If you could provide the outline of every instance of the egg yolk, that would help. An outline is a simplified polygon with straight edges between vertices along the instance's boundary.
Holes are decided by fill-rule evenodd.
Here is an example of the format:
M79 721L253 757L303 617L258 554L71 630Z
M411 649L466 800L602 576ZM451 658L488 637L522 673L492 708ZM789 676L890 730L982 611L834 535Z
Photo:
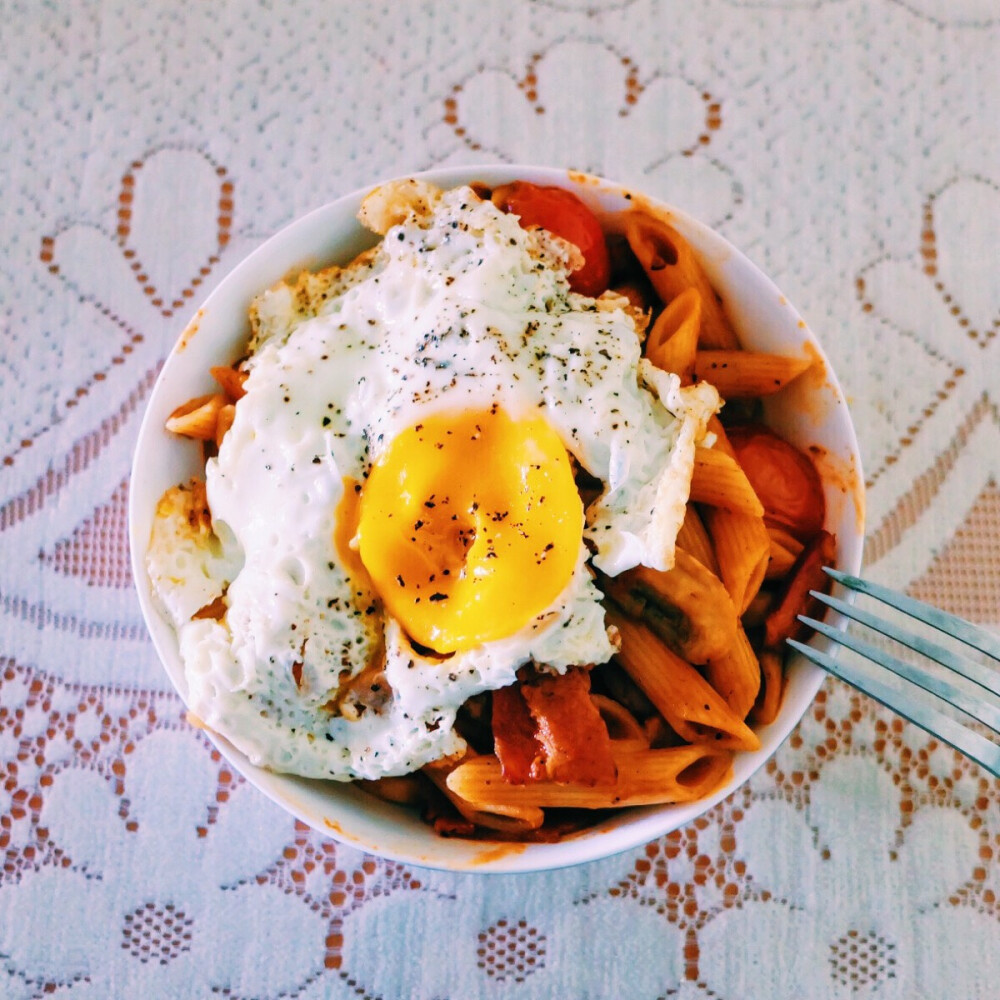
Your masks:
M467 649L512 635L552 604L567 585L576 567L585 517L567 451L555 431L541 418L514 420L496 406L490 410L433 416L399 434L372 468L362 491L358 535L360 557L386 608L414 640L441 654Z

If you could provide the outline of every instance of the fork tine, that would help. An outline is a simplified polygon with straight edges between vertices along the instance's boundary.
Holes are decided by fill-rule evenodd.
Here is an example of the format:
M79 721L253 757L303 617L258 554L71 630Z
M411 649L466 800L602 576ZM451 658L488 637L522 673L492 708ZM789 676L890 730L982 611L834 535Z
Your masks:
M963 642L1000 661L1000 636L995 636L965 620L880 585L825 566L824 571L832 578L851 590L871 596Z
M817 620L799 615L799 620L814 630L843 646L876 663L956 707L995 731L1000 732L1000 708L990 702L973 696L918 665L907 663L892 656L887 652L869 644L856 637Z
M1000 778L1000 747L931 706L913 702L876 678L867 676L855 666L841 662L827 654L795 640L787 639L787 643L812 662L855 687L934 736L946 742L995 776Z
M993 694L1000 696L1000 672L981 663L969 659L941 645L912 633L856 606L817 591L811 591L811 596L847 617L880 633L922 654L974 682Z

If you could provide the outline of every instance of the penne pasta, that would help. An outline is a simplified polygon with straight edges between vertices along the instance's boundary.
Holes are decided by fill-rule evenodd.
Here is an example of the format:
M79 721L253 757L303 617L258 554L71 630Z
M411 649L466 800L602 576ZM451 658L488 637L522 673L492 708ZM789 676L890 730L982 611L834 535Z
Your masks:
M738 614L742 615L757 594L765 578L772 550L771 540L762 517L717 507L706 507L704 513L706 527L718 559L719 573L732 599Z
M235 403L245 395L245 383L248 377L248 372L227 366L217 366L210 368L210 373L222 389L230 403Z
M496 757L483 758L469 752L460 763L448 757L423 766L423 772L451 802L462 816L475 826L508 834L525 833L540 828L544 820L544 814L539 806L526 802L496 799L488 795L481 795L473 801L451 786L448 779L455 769L470 761L486 759L496 761ZM525 786L508 786L517 789Z
M761 678L762 684L757 701L751 713L752 720L758 725L768 725L777 718L783 694L784 681L781 657L775 651L765 650L760 655Z
M697 347L701 322L701 297L696 287L686 289L664 308L653 324L648 334L645 346L645 357L662 370L675 373L680 377L682 386L692 383L696 370Z
M691 501L759 517L763 517L764 509L745 473L736 460L717 448L696 447L690 497Z
M618 662L652 702L668 724L681 738L690 743L708 743L718 747L737 750L756 750L761 746L756 735L694 667L671 650L644 625L614 612L608 612L608 621L619 629L622 639Z
M716 450L724 453L735 460L736 458L736 453L730 441L723 425L717 414L713 414L709 419L706 430L708 434L714 435L715 440L712 447Z
M769 524L767 528L770 546L770 554L766 577L770 579L784 577L791 571L803 548L803 543L790 532L781 526Z
M216 439L218 415L228 403L226 396L218 393L194 398L173 411L165 422L165 428L173 433L196 440L211 441Z
M739 345L736 335L724 312L721 304L702 267L687 241L671 226L661 219L646 212L637 210L629 213L625 219L625 234L632 250L663 303L667 305L688 288L696 288L701 300L701 322L699 344L704 348L737 349Z
M600 809L692 801L706 797L727 778L731 769L732 753L700 744L647 750L626 750L616 753L617 778L613 784L592 787L546 780L522 785L508 785L502 777L499 761L493 756L477 757L462 763L449 774L447 784L452 792L471 804L490 803L492 807L521 803L540 808L567 808Z
M698 350L693 362L693 373L696 381L708 381L716 387L723 398L729 400L760 397L777 392L804 372L811 364L810 359L766 353L737 350Z
M707 677L712 687L721 694L734 713L741 718L745 718L756 701L761 683L761 665L741 625L737 630L733 641L722 655L708 661L705 667Z
M685 516L677 535L676 544L694 557L717 576L719 575L719 565L711 538L703 520L693 505L689 504L686 509Z
M774 594L770 591L762 588L748 606L741 617L741 621L745 629L750 630L763 625L774 604Z
M232 425L235 415L235 403L228 403L221 407L216 418L215 434L214 439L217 446L220 446L225 435Z
M632 713L621 703L604 695L591 693L590 697L606 726L614 749L621 750L627 748L639 749L649 746L649 740L645 730Z

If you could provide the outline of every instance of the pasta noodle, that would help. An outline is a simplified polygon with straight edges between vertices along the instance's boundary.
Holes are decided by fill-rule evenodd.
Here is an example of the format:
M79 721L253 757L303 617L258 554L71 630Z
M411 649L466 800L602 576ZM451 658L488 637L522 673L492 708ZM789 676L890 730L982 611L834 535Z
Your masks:
M210 373L222 389L228 400L233 404L245 395L245 383L248 376L247 372L227 366L215 366L210 369Z
M452 792L471 803L488 802L493 806L521 804L541 808L570 808L603 809L630 806L688 802L703 798L725 781L731 769L732 754L728 751L697 744L684 746L645 750L624 750L615 753L617 776L613 784L601 786L588 786L544 780L518 786L508 784L503 780L499 760L489 755L474 758L459 765L448 775L447 784Z
M733 642L722 655L709 660L706 664L706 675L713 688L719 692L737 716L745 718L756 701L761 682L760 663L742 626L738 626Z
M783 692L783 680L781 658L774 650L765 650L760 655L761 679L761 692L751 714L754 722L759 725L768 725L776 719L779 711Z
M679 374L682 385L690 384L696 372L697 347L701 323L701 296L695 288L688 288L671 301L657 318L648 334L645 350L646 357L659 368Z
M772 552L771 539L762 517L719 507L709 507L704 512L705 524L718 558L719 573L740 616L744 613L758 592L765 578Z
M614 749L620 750L629 749L647 749L650 743L648 734L632 713L622 704L612 698L599 694L591 694L591 698L607 728Z
M687 241L671 226L658 217L642 211L630 212L625 223L625 234L632 250L660 298L667 305L687 289L696 289L701 301L701 326L699 343L702 348L735 349L739 347L738 339L724 312L721 304L700 263Z
M764 510L745 473L734 458L717 449L698 447L695 452L695 461L690 493L691 500L710 505L759 517L763 516Z
M452 803L461 815L474 826L505 833L522 833L538 829L544 821L544 814L540 808L525 801L505 801L502 796L482 795L475 799L471 799L452 787L448 780L451 773L463 764L446 759L426 765L422 770ZM463 762L477 759L475 754L467 754Z
M716 387L722 397L729 400L759 397L778 392L807 369L811 363L808 359L765 353L734 350L699 350L694 358L693 371L695 379L709 381Z
M689 504L686 509L685 516L677 535L676 544L694 557L717 576L721 574L712 539L705 525L703 518L693 504Z
M767 525L770 550L769 562L766 576L770 578L783 577L791 571L803 548L803 543L787 530L776 525Z
M196 440L211 441L216 440L218 415L228 402L225 395L216 393L192 399L172 412L165 423L165 428L170 432Z
M721 748L747 750L760 749L759 739L740 717L735 714L719 694L692 665L673 652L644 625L612 611L608 615L608 621L620 630L623 644L617 661L651 700L665 720L680 737L690 743L708 743Z

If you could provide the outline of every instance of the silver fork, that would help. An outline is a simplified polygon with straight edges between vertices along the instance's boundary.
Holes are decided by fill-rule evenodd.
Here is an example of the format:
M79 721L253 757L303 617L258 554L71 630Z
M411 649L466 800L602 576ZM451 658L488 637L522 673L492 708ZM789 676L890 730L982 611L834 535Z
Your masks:
M974 683L979 689L974 694L920 666L907 663L841 630L801 614L799 620L836 643L884 667L1000 734L1000 638L962 619L874 583L827 567L825 572L848 590L870 596L990 657L998 666L986 665L911 632L840 599L814 591L811 595L846 617L875 630ZM937 708L910 686L899 690L854 665L790 638L788 644L825 670L847 682L970 758L995 776L1000 777L1000 746Z

